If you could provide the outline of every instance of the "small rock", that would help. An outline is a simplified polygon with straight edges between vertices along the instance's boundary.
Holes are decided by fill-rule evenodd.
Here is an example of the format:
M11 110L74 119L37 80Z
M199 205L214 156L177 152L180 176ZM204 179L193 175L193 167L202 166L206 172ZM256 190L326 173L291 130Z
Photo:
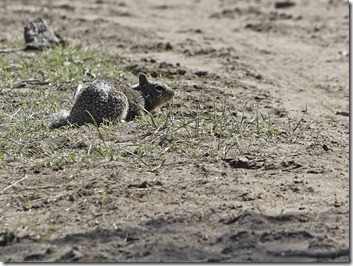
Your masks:
M172 50L173 48L173 47L169 42L165 43L160 42L158 43L157 43L156 47L160 49L168 50Z
M196 75L200 77L203 77L207 75L208 73L208 71L196 71L195 74Z
M163 61L163 63L162 61L159 65L159 68L167 68L168 66L168 64L167 63Z
M291 7L295 5L295 2L290 1L286 0L279 0L275 2L275 8L286 8Z
M330 150L329 149L329 147L325 144L323 144L322 148L326 151Z
M146 181L144 181L140 184L130 184L129 183L128 188L148 188L149 186L148 187L148 182Z
M41 50L45 48L49 48L56 45L63 44L68 44L60 35L55 32L50 28L45 20L41 18L38 18L33 21L29 22L24 28L24 36L26 44L25 50Z
M345 51L339 51L339 54L346 57L349 57L349 51L343 50Z
M255 78L260 80L261 79L264 77L260 74L256 74L255 77Z
M181 75L185 75L186 74L186 70L184 69L178 69L177 72L177 74Z
M173 47L169 42L165 44L165 50L172 50L173 48Z
M231 158L224 158L223 160L229 163L229 165L233 168L252 169L258 169L262 167L264 163L260 163L253 160L249 160L249 159L243 156L241 156L235 159Z
M157 72L153 70L153 71L150 72L150 74L153 78L157 78L159 76L158 72Z
M5 246L9 244L15 239L15 235L11 232L5 232L0 234L0 246Z
M337 111L336 114L337 115L345 116L349 117L349 112L343 111Z

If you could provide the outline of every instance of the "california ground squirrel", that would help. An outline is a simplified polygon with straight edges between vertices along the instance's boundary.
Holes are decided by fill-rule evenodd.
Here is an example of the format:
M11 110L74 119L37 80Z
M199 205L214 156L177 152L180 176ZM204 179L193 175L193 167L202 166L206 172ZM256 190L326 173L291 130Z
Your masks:
M100 79L93 82L87 87L83 88L79 85L75 97L76 100L70 112L66 111L62 111L54 121L48 127L52 129L71 124L79 126L87 123L91 123L99 125L105 120L110 121L130 121L145 111L152 112L156 109L170 100L174 95L174 91L167 85L157 82L149 82L145 74L139 73L139 83L129 87L122 84L119 80L111 78Z

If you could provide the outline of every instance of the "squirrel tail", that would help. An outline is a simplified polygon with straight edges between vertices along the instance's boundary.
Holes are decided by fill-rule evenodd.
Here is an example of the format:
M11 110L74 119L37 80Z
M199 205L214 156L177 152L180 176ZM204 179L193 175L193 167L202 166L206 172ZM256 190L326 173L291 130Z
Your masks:
M70 124L69 122L69 118L70 112L66 110L61 110L60 112L54 115L54 119L49 125L49 129L53 129L58 128L62 126L65 126Z

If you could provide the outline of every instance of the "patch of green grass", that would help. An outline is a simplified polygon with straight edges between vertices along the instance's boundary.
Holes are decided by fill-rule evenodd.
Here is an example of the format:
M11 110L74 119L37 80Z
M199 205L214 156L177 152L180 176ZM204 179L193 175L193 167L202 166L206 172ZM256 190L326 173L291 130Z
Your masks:
M61 150L43 149L42 142L50 143L53 133L49 131L47 125L51 115L66 107L71 108L71 103L63 103L59 93L54 90L55 86L61 86L65 84L77 86L81 82L87 82L99 77L119 76L123 71L116 67L122 59L118 56L104 55L95 50L85 48L81 46L68 46L64 47L60 46L39 52L27 52L21 51L9 53L0 53L0 107L2 111L0 115L0 165L4 165L8 162L28 162L32 161L35 165L39 166L37 159L43 159L42 165L50 165L54 166L80 163L87 160L87 156L83 159L71 151L61 156L56 156ZM22 42L7 43L6 49L24 47ZM75 139L75 133L68 138ZM105 145L104 150L110 150ZM106 156L104 151L101 156Z
M137 122L143 125L149 124L151 133L146 139L139 141L138 153L143 160L143 165L150 165L153 161L155 165L162 162L164 153L177 153L184 158L195 159L201 161L213 159L220 159L230 156L234 156L243 155L251 152L254 148L265 149L281 143L290 144L297 139L301 129L305 129L308 126L302 116L300 119L281 119L261 110L258 104L254 103L254 107L250 113L246 111L246 104L244 107L243 112L236 114L226 106L222 100L213 101L213 107L204 107L203 103L208 102L205 98L204 94L200 94L200 99L195 97L196 107L191 110L187 109L177 109L169 108L166 113L161 114L153 119L153 122L148 115L137 119ZM290 123L297 125L294 128ZM149 170L154 168L148 166Z
M117 68L118 63L122 59L118 56L101 55L98 51L80 46L69 46L57 46L51 49L46 49L40 52L26 52L22 51L11 53L0 54L0 84L3 86L9 86L22 81L36 81L46 83L56 84L85 82L90 81L97 77L117 76L123 72L121 69ZM19 47L18 42L9 43L8 47Z
M155 116L147 115L140 117L132 124L136 138L127 143L119 143L121 129L126 127L115 124L107 124L102 126L90 125L79 128L66 128L49 132L47 125L52 114L64 109L71 109L71 103L63 102L61 92L54 90L59 86L76 86L82 82L88 82L100 77L119 76L123 71L116 67L123 60L119 56L104 55L98 51L78 46L69 46L63 47L59 46L39 52L20 52L0 54L0 91L2 111L0 115L0 166L23 164L30 165L33 169L42 170L47 168L94 167L103 161L124 160L134 167L138 166L153 172L161 168L168 154L175 154L187 159L204 161L245 154L255 147L272 146L276 143L290 143L294 141L301 129L305 124L303 117L297 121L290 119L278 119L260 109L258 104L252 104L252 112L248 112L246 102L242 112L234 113L220 96L216 99L202 89L173 99L182 105L177 109L172 101L168 108L163 108ZM53 140L67 138L67 144L52 144ZM20 88L16 84L29 80L39 81L39 84L24 83ZM86 147L77 149L73 143L84 142ZM8 47L18 46L18 43L11 43Z

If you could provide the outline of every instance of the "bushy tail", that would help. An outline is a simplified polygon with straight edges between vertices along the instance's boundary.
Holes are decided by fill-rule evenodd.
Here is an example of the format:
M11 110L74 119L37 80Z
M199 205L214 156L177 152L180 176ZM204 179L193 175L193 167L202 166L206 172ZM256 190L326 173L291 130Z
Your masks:
M65 126L70 124L69 122L69 118L70 112L65 110L61 110L60 112L54 115L54 119L49 125L49 129L53 129L58 128L62 126Z

